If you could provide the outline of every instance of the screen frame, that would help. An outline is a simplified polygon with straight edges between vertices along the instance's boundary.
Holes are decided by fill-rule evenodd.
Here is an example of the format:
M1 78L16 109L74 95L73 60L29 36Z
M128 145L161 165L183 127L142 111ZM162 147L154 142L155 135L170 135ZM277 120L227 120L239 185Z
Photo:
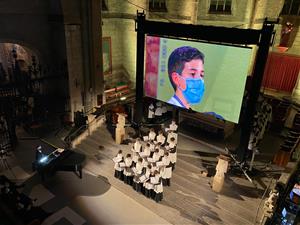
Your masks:
M272 43L274 32L274 25L279 22L269 21L266 18L263 23L261 29L248 29L234 28L211 26L186 24L152 21L146 20L146 16L144 12L137 12L137 17L135 21L135 30L137 34L136 74L136 100L134 118L134 123L141 124L143 116L143 96L144 88L143 84L144 78L144 67L145 35L148 34L154 36L158 36L162 35L167 36L192 38L204 41L225 43L232 44L242 44L255 45L258 47L256 52L254 65L253 67L252 88L250 93L246 111L246 119L242 125L242 130L240 138L240 143L237 149L236 148L237 159L242 162L245 160L246 153L248 146L255 109L256 102L258 98L269 51L269 48Z

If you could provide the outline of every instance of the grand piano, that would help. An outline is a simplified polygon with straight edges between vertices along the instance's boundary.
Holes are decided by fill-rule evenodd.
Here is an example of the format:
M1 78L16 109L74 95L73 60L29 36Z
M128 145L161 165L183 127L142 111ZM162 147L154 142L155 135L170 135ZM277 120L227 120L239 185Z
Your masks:
M85 155L79 153L71 150L61 149L59 148L47 155L45 155L38 159L33 162L33 170L36 170L44 181L46 177L48 177L53 175L58 171L71 171L75 173L81 180L82 176L82 165L85 160Z

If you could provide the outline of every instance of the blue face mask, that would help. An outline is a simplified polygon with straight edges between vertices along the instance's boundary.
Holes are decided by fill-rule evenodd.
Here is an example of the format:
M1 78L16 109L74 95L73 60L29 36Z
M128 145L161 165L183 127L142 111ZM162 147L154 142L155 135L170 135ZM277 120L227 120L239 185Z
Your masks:
M205 87L203 79L197 78L199 79L191 78L186 78L180 77L183 78L185 80L186 84L186 89L184 90L182 90L182 92L185 98L189 104L198 104L201 100L203 96L205 89Z

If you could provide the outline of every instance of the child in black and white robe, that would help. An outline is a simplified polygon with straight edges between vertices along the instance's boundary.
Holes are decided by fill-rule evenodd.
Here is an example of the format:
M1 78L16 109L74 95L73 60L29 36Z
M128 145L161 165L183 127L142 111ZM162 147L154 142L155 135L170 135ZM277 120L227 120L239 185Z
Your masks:
M157 165L156 166L156 162L153 162L151 165L151 173L153 173L159 169Z
M150 145L148 142L145 147L144 147L142 152L140 154L141 157L145 157L145 158L149 157L151 152L150 149Z
M150 104L148 108L148 118L149 122L153 122L153 118L155 117L155 109L153 104Z
M164 145L165 144L166 138L163 134L163 132L161 129L156 137L156 142L157 144L160 143L160 145Z
M137 162L138 162L139 156L140 155L136 152L133 152L132 161L133 167L135 167Z
M157 102L156 104L155 115L156 119L157 117L156 121L160 121L161 118L163 113L162 109L162 105L161 102Z
M157 170L155 173L154 180L153 178L151 182L154 182L153 185L152 199L156 201L157 202L161 201L163 198L163 192L162 177L161 179L160 174Z
M153 141L155 140L156 134L154 129L152 128L151 128L148 135L148 140Z
M142 190L142 183L140 181L140 177L142 174L144 165L143 164L143 159L141 158L139 158L137 163L136 164L136 165L133 170L134 170L134 175L135 173L133 180L133 189L139 192L143 191Z
M133 174L134 176L132 169L132 161L133 163L131 156L131 154L127 154L124 161L125 165L125 167L123 172L124 178L124 183L131 185L132 185L133 179Z
M161 156L159 150L159 148L157 148L154 153L152 157L152 162L156 162L159 161L159 160Z
M141 139L139 138L137 138L131 150L134 152L138 152L137 153L141 152L142 148L142 146Z
M176 132L178 127L178 125L177 125L175 120L172 120L172 121L169 127L169 130Z
M165 147L161 146L159 146L159 154L162 158L163 157L166 151Z
M176 169L175 168L175 166L177 159L177 155L176 148L173 148L169 153L169 158L172 166L172 170Z
M171 137L169 141L168 142L168 146L167 144L166 149L168 149L170 151L175 148L176 148L177 143L174 137Z
M151 178L153 179L155 176L154 172L151 172L149 178L144 184L145 191L143 192L145 192L144 195L149 198L151 198L154 186L153 182L151 182Z
M166 151L160 161L162 161L163 165L165 166L169 166L171 161L170 160L168 151L167 153Z
M178 134L170 130L169 132L168 130L167 143L170 143L171 138L174 138L175 139L175 143L177 144L177 140Z
M172 166L170 165L163 167L162 172L162 182L163 186L170 186L170 180L172 176Z
M155 145L154 141L151 141L147 143L151 144L150 145L149 149L150 147L150 156L151 158L155 150Z
M177 125L175 120L172 120L171 125L170 123L169 128L166 128L165 131L168 132L172 131L175 132L177 131L178 125Z
M144 180L140 181L143 183L142 192L145 196L145 183L150 179L151 171L152 166L150 164L148 165L143 170L143 176L142 176Z
M122 180L123 180L123 172L125 165L122 153L122 149L121 151L120 149L116 157L113 158L114 163L115 161L115 167L114 165L115 172L114 176L119 179Z

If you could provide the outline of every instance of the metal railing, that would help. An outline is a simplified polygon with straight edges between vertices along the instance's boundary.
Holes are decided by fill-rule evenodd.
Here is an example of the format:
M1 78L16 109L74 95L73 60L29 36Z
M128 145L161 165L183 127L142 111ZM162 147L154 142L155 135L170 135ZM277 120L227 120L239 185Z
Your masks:
M81 126L72 132L70 132L70 134L66 136L66 139L65 137L64 141L69 149L72 145L72 140L73 142L76 138L87 130L90 132L90 127L92 130L92 126L93 124L98 122L99 120L99 116L101 115L96 116L90 123L89 123Z
M86 124L84 125L83 125L78 128L65 137L64 141L68 147L70 147L73 140L81 134L86 130L88 129L89 125L90 124Z

